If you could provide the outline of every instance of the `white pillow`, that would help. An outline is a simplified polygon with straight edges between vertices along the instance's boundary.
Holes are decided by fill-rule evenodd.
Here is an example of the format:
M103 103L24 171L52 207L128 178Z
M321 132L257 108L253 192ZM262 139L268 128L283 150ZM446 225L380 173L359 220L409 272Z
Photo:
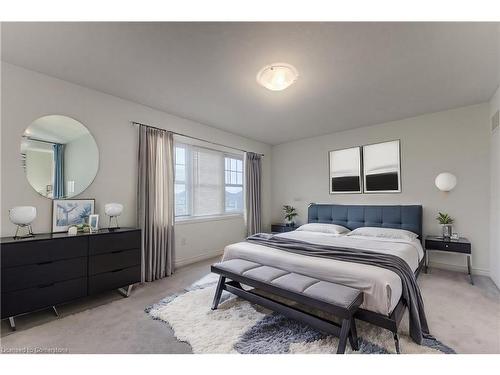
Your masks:
M340 225L331 224L317 223L310 223L302 225L297 229L296 228L297 231L320 232L320 233L335 234L337 235L342 234L349 232L349 229L346 228Z
M394 239L404 240L411 241L417 239L418 235L412 232L406 230L400 229L391 228L371 227L361 227L354 230L347 234L349 236L360 236L381 238Z

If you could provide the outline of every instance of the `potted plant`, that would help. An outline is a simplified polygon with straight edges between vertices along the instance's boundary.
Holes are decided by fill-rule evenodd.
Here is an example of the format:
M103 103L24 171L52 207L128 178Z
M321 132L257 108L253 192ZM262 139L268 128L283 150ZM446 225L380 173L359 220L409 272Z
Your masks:
M448 215L449 214L439 212L437 218L436 218L441 225L442 227L442 234L443 238L448 239L451 237L452 233L452 225L454 221L455 220Z
M283 208L284 216L286 220L286 225L289 226L294 226L294 218L299 215L298 214L296 211L296 208L293 207L289 205L284 205Z

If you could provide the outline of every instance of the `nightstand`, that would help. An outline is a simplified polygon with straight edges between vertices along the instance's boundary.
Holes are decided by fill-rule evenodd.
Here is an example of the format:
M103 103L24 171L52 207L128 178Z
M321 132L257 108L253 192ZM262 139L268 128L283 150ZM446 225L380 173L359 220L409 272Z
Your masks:
M432 250L465 254L467 257L467 262L468 274L470 278L470 282L473 286L473 280L471 272L471 244L469 240L463 237L455 240L453 239L444 239L443 237L433 236L427 236L425 242L426 255L425 264L425 268L427 273L429 263L428 258L429 251Z
M289 232L294 230L298 228L299 226L296 225L292 226L288 226L285 224L282 223L278 224L272 224L271 227L271 232L274 233L280 233Z

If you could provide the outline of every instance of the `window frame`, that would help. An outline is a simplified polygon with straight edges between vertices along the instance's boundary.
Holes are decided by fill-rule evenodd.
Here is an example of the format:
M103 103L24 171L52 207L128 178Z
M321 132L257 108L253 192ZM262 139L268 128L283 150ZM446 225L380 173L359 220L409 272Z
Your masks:
M196 144L191 144L180 141L174 141L174 223L199 222L237 218L243 218L245 210L245 190L244 185L245 177L244 156L239 154L211 148ZM192 182L193 180L193 157L192 153L194 148L200 148L219 153L222 155L222 166L221 183L222 207L219 207L219 213L207 215L193 215L193 209L194 195ZM176 147L184 148L185 152L185 179L183 183L186 190L186 215L176 215L175 192L175 185L177 184L176 173L176 168L177 164L176 157ZM226 158L240 160L242 164L242 184L226 184L225 174L226 172ZM242 187L243 196L242 207L241 211L226 211L226 186Z
M223 192L224 197L223 201L224 203L223 212L227 214L243 214L245 210L245 204L244 173L245 168L244 167L244 163L243 156L235 154L228 153L224 153L223 178L224 182L223 187ZM242 207L241 211L227 211L226 206L226 187L242 187ZM236 170L232 170L230 165L230 170L226 170L226 158L241 161L242 168L241 171L242 178L241 180L241 184L227 184L225 176L226 176L226 171L232 172L239 173L237 166Z

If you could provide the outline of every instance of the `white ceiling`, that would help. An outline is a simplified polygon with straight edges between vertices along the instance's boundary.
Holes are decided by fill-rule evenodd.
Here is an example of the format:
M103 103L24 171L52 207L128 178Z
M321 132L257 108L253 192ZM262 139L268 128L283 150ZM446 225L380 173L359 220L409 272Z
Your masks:
M2 23L2 60L92 88L228 131L272 144L415 116L421 114L487 101L492 95L500 81L498 70L498 24L489 23ZM287 90L279 92L268 91L256 83L255 74L263 66L273 62L286 62L296 66L300 75L298 81Z

